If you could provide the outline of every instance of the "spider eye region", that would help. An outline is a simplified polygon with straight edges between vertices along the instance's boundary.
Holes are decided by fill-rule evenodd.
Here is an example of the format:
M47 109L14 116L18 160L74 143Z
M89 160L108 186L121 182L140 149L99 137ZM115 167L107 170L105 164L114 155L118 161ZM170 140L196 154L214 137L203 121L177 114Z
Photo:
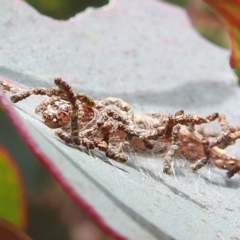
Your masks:
M51 128L57 128L62 127L66 125L70 122L71 111L71 107L69 103L67 101L54 97L44 101L38 106L37 107L35 112L41 116L47 126Z

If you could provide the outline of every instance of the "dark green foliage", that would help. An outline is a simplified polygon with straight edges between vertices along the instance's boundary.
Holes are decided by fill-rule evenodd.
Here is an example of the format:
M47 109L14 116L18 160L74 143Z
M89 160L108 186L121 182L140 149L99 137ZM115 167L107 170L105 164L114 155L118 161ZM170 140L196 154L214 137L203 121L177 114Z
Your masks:
M24 0L33 6L35 8L41 13L48 16L58 19L68 19L73 16L89 7L101 7L105 5L110 1L106 0L57 0Z

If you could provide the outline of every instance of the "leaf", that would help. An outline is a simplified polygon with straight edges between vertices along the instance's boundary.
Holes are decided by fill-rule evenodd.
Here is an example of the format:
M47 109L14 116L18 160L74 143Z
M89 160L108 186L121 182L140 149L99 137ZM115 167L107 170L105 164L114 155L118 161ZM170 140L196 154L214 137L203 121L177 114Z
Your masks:
M239 0L224 0L220 1L216 0L203 0L213 8L224 23L228 32L231 42L231 55L230 64L232 68L236 68L239 69L240 67L240 14L240 4Z
M5 54L0 54L0 75L29 87L36 86L53 86L52 79L59 76L68 81L76 91L83 92L95 98L120 97L131 105L135 111L167 111L173 113L183 108L186 113L196 113L202 115L217 111L226 113L231 125L239 124L239 89L231 80L237 79L228 65L229 52L209 43L198 35L192 27L185 13L182 9L154 0L116 0L100 10L90 9L67 21L57 21L41 16L22 1L1 1L2 17L0 47ZM239 175L230 180L226 179L224 172L206 167L195 174L190 171L188 163L180 160L175 163L176 176L169 176L162 173L162 159L139 156L133 152L129 164L120 164L105 158L101 153L96 152L80 151L65 145L54 135L54 130L47 128L33 111L42 98L37 95L15 105L15 110L5 96L1 95L0 101L6 114L33 153L68 193L98 225L116 239L203 239L207 237L211 239L229 239L240 235L236 212L239 207ZM239 157L238 144L229 151Z
M9 221L19 227L24 228L25 224L26 212L25 205L26 205L24 197L24 191L22 183L22 180L17 167L6 149L0 143L0 184L1 188L0 195L0 217Z
M0 219L0 235L2 239L9 240L31 240L28 236L17 227L14 225L6 221L7 220Z

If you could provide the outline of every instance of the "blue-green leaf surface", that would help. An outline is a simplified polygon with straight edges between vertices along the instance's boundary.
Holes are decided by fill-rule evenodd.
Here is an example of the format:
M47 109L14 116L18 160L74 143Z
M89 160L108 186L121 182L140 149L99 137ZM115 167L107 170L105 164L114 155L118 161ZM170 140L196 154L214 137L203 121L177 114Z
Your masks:
M84 92L95 98L104 98L110 96L119 97L130 103L135 111L164 111L173 112L182 109L187 113L207 114L216 111L225 113L232 124L240 124L239 100L240 92L235 82L236 78L228 64L229 52L211 44L199 36L192 27L185 12L181 9L155 0L112 0L109 5L100 9L89 9L67 21L58 21L42 16L24 2L17 0L1 0L0 5L0 75L26 86L52 86L54 77L61 77L72 85L76 91ZM10 109L9 117L22 125L27 126L27 132L19 128L22 135L29 135L25 140L35 154L64 188L93 219L104 229L120 240L123 237L130 239L236 239L240 234L239 213L239 199L240 175L228 180L224 172L206 167L195 174L191 173L187 161L176 161L176 176L169 176L162 173L161 159L144 157L132 153L128 164L120 164L105 158L101 153L81 151L66 146L55 137L54 131L46 127L34 112L35 106L41 101L42 97L33 97L14 106L21 121L12 112L8 101L5 105L5 110ZM234 155L240 157L237 146L230 149Z

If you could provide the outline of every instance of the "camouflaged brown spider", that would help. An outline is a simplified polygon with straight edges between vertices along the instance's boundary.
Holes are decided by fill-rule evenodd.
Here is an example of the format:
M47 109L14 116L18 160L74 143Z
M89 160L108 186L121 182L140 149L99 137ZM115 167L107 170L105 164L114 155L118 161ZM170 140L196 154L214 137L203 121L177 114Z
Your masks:
M240 127L229 127L223 114L214 113L204 117L196 115L185 115L183 110L179 111L173 115L163 112L139 114L134 113L129 105L121 99L110 97L102 100L96 101L84 94L75 94L70 86L64 81L59 78L54 80L56 87L48 88L34 88L11 96L12 103L16 103L32 95L46 95L50 98L45 100L34 110L41 115L45 124L52 128L58 128L55 132L60 139L67 144L78 145L91 149L97 148L101 151L105 152L106 156L120 162L126 162L129 158L122 152L132 150L138 152L157 155L164 158L163 168L163 172L167 173L171 173L171 163L174 157L181 157L187 159L192 162L191 169L196 171L204 166L208 163L211 163L219 168L227 170L227 177L231 178L236 173L240 171L240 161L229 155L222 149L234 143L236 139L240 138ZM210 136L202 132L195 130L194 126L210 122L218 119L222 131L216 136ZM10 85L0 81L0 85L7 91L14 89Z

